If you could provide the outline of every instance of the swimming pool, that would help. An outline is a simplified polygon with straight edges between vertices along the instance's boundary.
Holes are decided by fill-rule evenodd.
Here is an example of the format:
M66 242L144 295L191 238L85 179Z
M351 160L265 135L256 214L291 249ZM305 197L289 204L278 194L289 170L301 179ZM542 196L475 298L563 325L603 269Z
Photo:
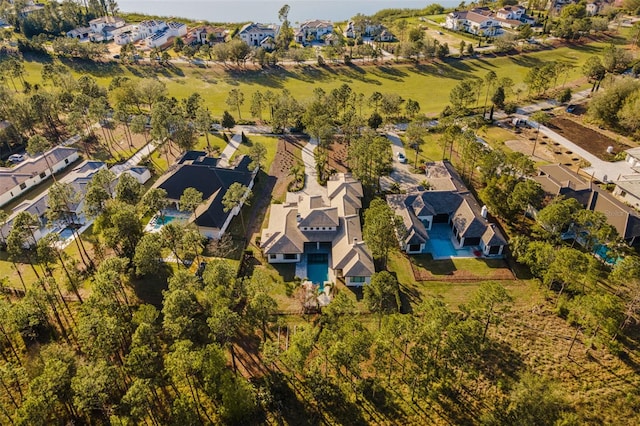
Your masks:
M307 254L307 277L312 283L320 286L320 291L323 291L324 287L324 282L328 280L328 254L324 253L315 253L311 254Z
M434 259L439 259L455 257L475 257L474 250L472 247L465 247L458 249L455 247L451 239L452 237L452 231L448 224L433 224L432 229L428 231L429 237L425 245L425 251L432 254Z
M171 216L166 214L162 217L158 216L154 216L149 223L150 227L154 230L158 230L163 226L171 222L177 218L176 216Z
M62 241L63 240L64 241L72 237L73 235L73 231L71 228L67 227L58 232L58 233Z

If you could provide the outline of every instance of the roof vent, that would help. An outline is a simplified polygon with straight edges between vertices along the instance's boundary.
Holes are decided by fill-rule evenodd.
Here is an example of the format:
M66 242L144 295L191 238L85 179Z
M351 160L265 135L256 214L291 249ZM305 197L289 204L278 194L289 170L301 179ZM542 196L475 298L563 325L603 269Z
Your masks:
M481 209L481 216L485 219L487 218L488 210L486 205L483 205Z

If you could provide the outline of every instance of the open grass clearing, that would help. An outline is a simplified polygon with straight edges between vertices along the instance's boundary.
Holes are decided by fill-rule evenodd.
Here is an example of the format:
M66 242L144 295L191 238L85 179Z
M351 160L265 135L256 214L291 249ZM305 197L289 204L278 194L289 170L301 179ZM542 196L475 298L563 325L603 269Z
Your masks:
M67 62L76 77L84 73L89 74L96 78L99 84L106 87L112 77L117 76L157 78L167 84L169 95L184 99L194 92L200 93L214 115L219 117L227 107L225 101L230 89L237 88L243 91L246 99L251 99L252 94L258 90L289 90L293 96L302 101L311 98L313 88L320 87L328 92L346 83L356 92L361 92L368 96L375 91L396 93L406 99L414 99L420 102L422 111L426 113L439 113L448 102L449 92L460 79L472 77L482 77L490 70L494 70L500 76L510 76L516 84L521 83L531 67L555 60L567 62L575 66L567 75L567 82L581 77L580 67L589 56L600 53L606 42L596 42L588 44L570 46L526 54L500 57L459 60L451 59L447 62L395 65L388 63L378 65L321 67L305 66L292 68L244 69L227 68L217 64L208 68L200 68L188 65L177 65L163 66L156 64L122 65L114 63ZM42 63L27 55L26 80L33 84L41 84ZM249 117L250 102L245 102L241 109L243 116Z

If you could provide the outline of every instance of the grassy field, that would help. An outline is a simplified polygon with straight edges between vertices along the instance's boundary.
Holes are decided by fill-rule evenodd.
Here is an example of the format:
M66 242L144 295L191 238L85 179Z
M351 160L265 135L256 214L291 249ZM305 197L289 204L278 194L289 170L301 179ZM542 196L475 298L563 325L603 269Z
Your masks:
M277 149L278 137L257 135L247 135L248 142L240 145L231 160L235 159L239 155L248 154L251 148L254 143L261 143L266 149L266 154L264 162L262 166L264 170L269 170L275 158Z
M313 66L302 66L291 68L278 68L261 70L226 68L221 66L201 67L190 65L164 67L156 64L124 65L113 62L98 64L79 62L66 62L77 76L86 73L96 78L101 85L107 86L112 77L119 76L156 78L166 83L170 95L179 98L184 98L195 92L200 93L214 115L219 117L227 107L225 100L230 89L237 88L243 91L246 100L241 109L244 117L249 117L249 100L255 91L277 90L288 89L298 100L305 100L311 97L314 88L321 87L327 92L346 83L356 92L361 92L368 96L375 91L397 93L405 99L411 98L420 102L422 111L428 114L437 114L448 102L448 95L453 86L462 79L472 77L481 77L492 69L499 77L510 76L516 84L521 84L529 69L549 61L565 61L575 66L566 77L568 82L580 77L580 67L589 56L597 54L607 45L604 41L590 44L564 47L516 56L460 60L450 59L445 63L433 63L394 65L387 63L376 66L341 66L320 68ZM43 62L27 58L26 67L26 80L33 84L41 82L40 74Z

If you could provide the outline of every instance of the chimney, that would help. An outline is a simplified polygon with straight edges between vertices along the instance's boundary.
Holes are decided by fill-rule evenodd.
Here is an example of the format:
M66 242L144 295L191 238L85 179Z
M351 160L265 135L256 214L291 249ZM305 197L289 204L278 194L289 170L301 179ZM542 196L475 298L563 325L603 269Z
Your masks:
M481 216L485 219L487 218L488 210L486 205L483 205L481 211Z
M301 215L299 213L296 215L296 219L298 223L301 221Z

